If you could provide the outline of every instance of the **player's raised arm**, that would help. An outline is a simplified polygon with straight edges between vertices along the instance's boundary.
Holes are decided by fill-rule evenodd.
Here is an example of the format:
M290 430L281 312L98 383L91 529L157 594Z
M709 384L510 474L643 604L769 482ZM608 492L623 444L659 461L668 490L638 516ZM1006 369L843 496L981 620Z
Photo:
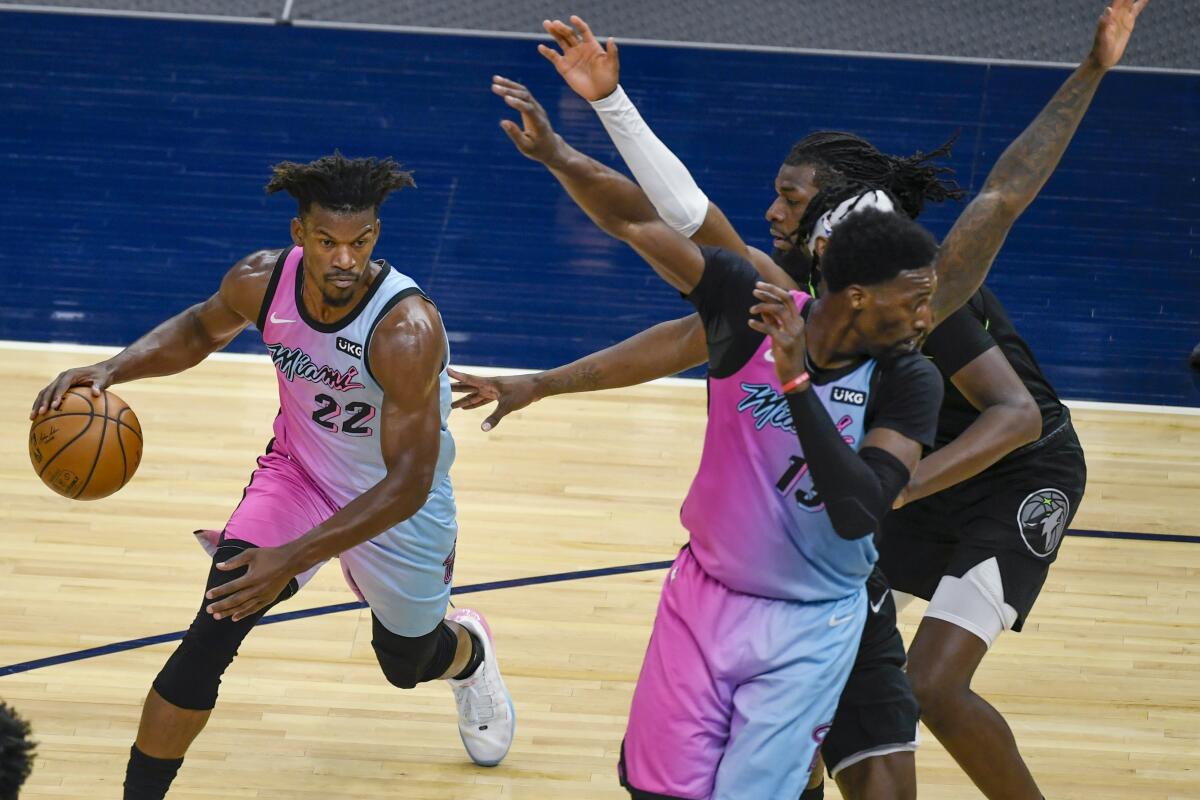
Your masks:
M746 245L719 207L710 201L682 161L657 137L619 84L619 59L617 43L610 37L602 47L586 22L577 16L571 16L571 25L558 20L543 21L543 27L554 39L559 49L544 45L538 45L539 52L551 62L567 84L582 98L591 104L630 171L664 221L699 244L723 247L747 258L765 279L778 285L791 286L795 283L766 253Z
M499 76L494 76L492 90L521 115L522 126L505 118L500 126L524 155L545 165L564 187L575 201L601 229L633 247L665 281L680 291L688 293L695 287L704 271L704 259L698 246L666 224L638 186L621 174L584 155L568 145L553 130L544 110L525 86Z
M1120 60L1128 43L1135 21L1149 0L1114 0L1101 16L1091 51L1036 118L999 158L978 195L966 208L943 242L936 264L939 284L934 301L935 322L942 320L969 299L982 283L995 257L1016 219L1033 201L1058 164L1086 111L1104 74Z
M454 408L474 409L495 401L497 409L480 425L485 432L491 430L506 416L539 400L555 395L626 387L673 375L705 362L708 356L703 326L698 313L687 317L660 323L617 344L562 366L542 372L500 377L481 377L450 369L450 375L459 382L451 384L451 390L465 394L454 402Z
M205 301L192 306L160 324L110 359L88 366L64 371L38 394L31 411L30 419L58 408L67 390L74 386L89 385L95 397L110 386L143 378L176 374L197 365L209 355L225 346L256 317L279 251L259 251L238 262L225 276L218 291Z
M436 309L420 296L412 296L400 302L374 331L367 356L384 393L379 433L382 455L387 471L384 478L321 524L291 543L277 547L252 548L217 566L227 571L250 565L246 575L208 591L209 612L219 619L230 615L236 622L273 602L294 576L369 539L411 517L426 503L435 475L440 444L439 377L448 350L443 327Z

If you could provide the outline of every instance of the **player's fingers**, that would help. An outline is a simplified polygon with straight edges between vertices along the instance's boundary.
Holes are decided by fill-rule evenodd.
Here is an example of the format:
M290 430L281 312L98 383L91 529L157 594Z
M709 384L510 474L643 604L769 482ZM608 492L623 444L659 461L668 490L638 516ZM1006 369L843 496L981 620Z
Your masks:
M555 19L546 29L547 31L563 51L566 52L574 46L575 42L563 32L561 22Z
M754 292L756 296L764 298L771 298L782 304L786 304L791 300L791 296L789 292L783 288L767 282L759 281L756 285Z
M571 15L570 22L577 28L581 35L584 42L595 42L596 38L593 33L589 25L581 18L577 15Z
M497 412L490 415L485 419L481 425L481 430L488 432L494 429L500 422L507 412L502 413L498 410Z
M502 129L520 150L525 151L529 149L531 145L529 138L515 123L510 120L503 120L499 123Z
M523 84L517 83L516 80L502 76L492 76L492 89L497 95L504 94L504 90L529 92Z
M558 68L562 60L562 57L560 53L552 48L543 44L538 44L537 46L538 52Z
M524 113L531 113L535 110L533 104L527 100L521 98L510 94L504 94L504 100L510 107L515 109Z
M571 46L576 46L581 43L581 38L575 29L567 23L559 19L554 20L555 29L558 35L565 38Z
M1132 7L1132 15L1135 20L1149 2L1149 0L1134 0Z
M776 339L783 334L781 329L770 321L769 317L764 316L762 320L751 319L747 321L750 327L758 332L771 337L772 339Z
M466 389L458 387L470 387L480 389L484 387L487 383L487 379L472 374L461 372L451 367L447 367L447 374L457 382L452 384L451 389L462 391Z
M789 311L794 311L794 304L790 303L783 303L772 297L764 297L762 302L751 307L750 314L769 313L780 319L786 319L789 315Z
M69 372L60 375L54 383L50 398L49 408L54 409L58 409L63 399L68 391L74 384L74 375Z
M51 386L46 386L38 394L31 409L30 419L33 419L49 410L49 403L48 396Z
M206 600L215 601L208 605L207 610L211 613L224 609L229 602L230 597L235 595L246 587L249 582L246 575L235 580L214 587L205 593Z
M452 406L466 410L472 410L490 404L494 399L485 396L477 395L458 400L459 405Z
M252 560L252 550L246 550L239 553L233 557L221 562L216 562L216 567L223 571L231 571L250 564Z
M756 304L749 309L750 314L756 316L765 316L770 315L777 318L785 306L773 301L768 301Z
M229 612L228 615L232 621L236 622L255 613L267 605L267 601L257 596Z
M618 52L618 47L614 37L608 37L606 44L606 51L609 56L613 58L615 63L619 59Z
M232 594L217 602L209 604L206 610L216 619L221 619L229 616L232 611L240 607L254 597L255 593L254 589L248 589Z
M520 87L516 86L511 86L507 84L496 81L494 81L491 88L493 93L503 98L516 93Z

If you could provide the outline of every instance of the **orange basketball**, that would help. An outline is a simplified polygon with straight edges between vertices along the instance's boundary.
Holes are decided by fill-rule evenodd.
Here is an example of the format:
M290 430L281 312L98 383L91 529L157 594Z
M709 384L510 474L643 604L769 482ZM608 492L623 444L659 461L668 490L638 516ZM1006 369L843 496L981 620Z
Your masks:
M34 420L29 433L29 453L34 469L45 484L59 494L72 499L91 500L105 497L115 492L127 483L138 467L142 452L142 434L138 418L125 402L110 391L93 398L91 387L75 387L68 390L57 410L52 410Z

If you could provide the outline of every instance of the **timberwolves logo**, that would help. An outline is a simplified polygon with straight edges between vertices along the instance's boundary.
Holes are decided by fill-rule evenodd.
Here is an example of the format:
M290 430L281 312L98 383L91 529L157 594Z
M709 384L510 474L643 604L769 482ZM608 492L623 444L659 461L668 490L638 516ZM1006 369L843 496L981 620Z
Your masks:
M1062 538L1069 515L1069 501L1061 491L1051 488L1046 488L1032 493L1025 498L1018 511L1018 525L1023 539L1029 550L1037 556L1046 557L1053 553Z

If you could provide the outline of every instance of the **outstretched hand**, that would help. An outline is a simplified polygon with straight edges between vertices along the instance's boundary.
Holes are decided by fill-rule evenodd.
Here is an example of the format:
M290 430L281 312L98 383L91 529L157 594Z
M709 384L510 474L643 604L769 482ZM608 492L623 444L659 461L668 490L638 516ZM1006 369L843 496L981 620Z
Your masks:
M508 414L526 407L538 399L533 374L490 378L472 375L448 368L448 373L456 382L451 384L451 391L464 394L452 403L452 408L474 409L495 401L497 409L481 423L481 429L486 432L492 430Z
M522 126L509 119L501 120L500 125L522 154L529 158L546 164L553 158L559 147L561 139L554 131L543 108L524 85L495 74L492 80L492 92L504 99L507 105L521 113Z
M1104 69L1114 67L1123 56L1138 17L1150 0L1114 0L1105 9L1100 18L1090 56Z
M761 318L747 321L751 328L770 337L772 341L772 356L780 383L785 385L806 371L806 340L805 321L801 315L791 294L786 290L771 284L759 281L753 295L761 302L751 307L750 313Z
M543 27L554 39L561 49L561 53L548 45L538 44L538 51L554 65L556 69L570 87L585 100L593 102L608 96L616 89L619 81L619 64L618 49L614 39L610 36L603 48L585 21L577 16L570 16L571 26L559 20L543 20Z

